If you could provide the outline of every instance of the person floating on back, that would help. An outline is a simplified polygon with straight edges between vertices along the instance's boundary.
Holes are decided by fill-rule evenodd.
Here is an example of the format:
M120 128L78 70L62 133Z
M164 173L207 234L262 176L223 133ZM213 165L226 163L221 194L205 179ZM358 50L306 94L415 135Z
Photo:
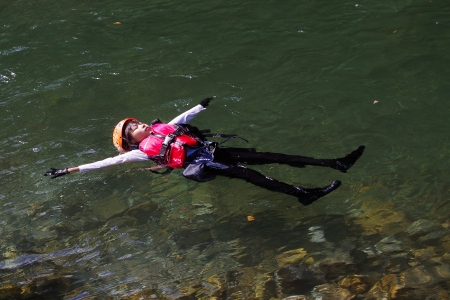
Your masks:
M329 167L345 173L359 158L363 153L365 146L360 146L345 157L333 159L317 159L309 157L266 152L258 152L253 148L244 148L222 147L217 143L206 140L206 134L194 127L186 124L200 112L205 109L213 98L206 98L198 105L181 114L168 123L162 123L158 118L149 125L141 122L134 118L127 118L120 121L113 130L113 143L122 154L96 162L63 169L50 168L44 175L49 176L53 179L76 171L85 172L129 162L139 162L151 160L157 164L151 171L165 167L169 170L184 168L183 176L200 182L211 180L217 175L243 179L257 186L273 191L295 196L302 205L308 205L338 188L342 183L338 180L333 181L330 185L320 188L309 188L288 184L266 176L252 169L245 167L241 164L253 165L270 164L276 163L289 165L295 167L304 167L308 165Z

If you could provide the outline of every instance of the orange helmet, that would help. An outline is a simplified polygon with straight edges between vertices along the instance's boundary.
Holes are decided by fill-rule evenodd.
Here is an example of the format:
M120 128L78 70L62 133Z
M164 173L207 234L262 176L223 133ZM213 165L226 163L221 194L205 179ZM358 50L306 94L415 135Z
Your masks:
M135 118L126 118L122 120L115 126L115 127L113 131L112 140L115 147L121 152L125 152L130 150L129 147L128 143L125 139L125 144L123 139L124 135L124 128L125 130L127 124L131 121L136 120Z

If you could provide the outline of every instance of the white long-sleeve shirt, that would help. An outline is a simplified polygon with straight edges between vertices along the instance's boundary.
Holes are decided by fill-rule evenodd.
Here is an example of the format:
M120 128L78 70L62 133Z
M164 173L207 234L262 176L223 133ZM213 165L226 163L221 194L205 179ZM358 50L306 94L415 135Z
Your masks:
M140 162L149 160L148 156L140 150L134 150L118 155L114 157L107 158L103 160L92 163L81 165L78 167L80 172L86 172L98 169L116 165L124 163L133 162ZM186 124L191 120L200 112L206 108L199 104L171 120L168 124Z

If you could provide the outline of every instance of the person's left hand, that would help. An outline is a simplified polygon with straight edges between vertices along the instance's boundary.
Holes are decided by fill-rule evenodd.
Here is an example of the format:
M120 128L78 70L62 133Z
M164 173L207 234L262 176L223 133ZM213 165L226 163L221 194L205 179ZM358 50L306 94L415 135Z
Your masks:
M59 169L51 168L43 175L46 176L52 176L51 179L52 179L69 174L69 172L67 168L65 169Z
M200 104L205 108L208 106L210 101L214 99L213 97L208 97L210 98L207 98L201 101Z

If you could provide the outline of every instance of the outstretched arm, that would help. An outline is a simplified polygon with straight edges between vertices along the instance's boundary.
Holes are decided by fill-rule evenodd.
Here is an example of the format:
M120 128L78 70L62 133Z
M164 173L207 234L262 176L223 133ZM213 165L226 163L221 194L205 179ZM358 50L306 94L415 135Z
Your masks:
M45 176L52 176L51 179L58 177L74 172L86 172L103 168L120 164L124 163L135 162L148 161L148 156L143 152L139 150L135 150L113 157L107 158L103 160L92 163L81 165L77 167L71 167L64 169L58 169L52 168L43 175Z
M207 107L209 103L213 98L211 97L205 99L201 101L201 103L185 112L175 118L168 123L169 124L185 124L192 120L196 115Z
M139 150L134 150L123 154L92 163L78 166L79 167L71 167L63 169L59 169L51 168L43 176L51 176L52 179L75 172L86 172L98 169L120 164L128 162L137 162L146 161L150 158L143 152ZM200 104L183 113L172 120L168 124L183 124L187 123L191 120L201 111L205 109L213 98L207 98L202 100Z

